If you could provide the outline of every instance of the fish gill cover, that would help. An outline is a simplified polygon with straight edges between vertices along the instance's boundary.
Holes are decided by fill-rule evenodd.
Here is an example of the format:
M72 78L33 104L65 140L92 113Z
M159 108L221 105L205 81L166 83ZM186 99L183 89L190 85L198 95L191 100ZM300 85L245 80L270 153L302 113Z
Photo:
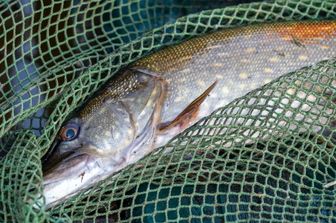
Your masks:
M41 159L51 146L63 122L101 86L123 67L161 48L201 34L221 29L259 23L297 20L336 20L336 0L283 0L237 4L244 1L220 1L209 4L204 0L162 1L141 0L135 1L34 1L22 0L0 2L0 109L0 155L0 222L69 222L73 221L90 222L162 222L166 221L205 222L252 222L256 221L275 222L283 221L308 222L336 222L336 216L336 157L336 111L336 59L322 60L317 64L286 75L236 100L194 125L165 146L133 165L52 209L46 209L43 202L42 174Z

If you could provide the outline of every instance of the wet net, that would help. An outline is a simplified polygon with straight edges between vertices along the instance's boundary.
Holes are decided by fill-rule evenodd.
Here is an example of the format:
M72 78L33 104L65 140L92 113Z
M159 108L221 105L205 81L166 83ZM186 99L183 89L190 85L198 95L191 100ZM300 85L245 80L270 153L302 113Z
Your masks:
M232 102L190 128L166 145L130 167L59 205L47 211L42 202L39 209L34 206L42 196L42 180L41 157L46 153L64 120L122 67L162 47L180 42L185 39L219 29L258 23L294 20L336 19L336 0L282 0L262 2L251 2L237 5L237 1L214 1L210 3L204 0L163 0L157 1L147 0L125 1L121 0L83 1L36 1L22 0L18 1L1 1L0 6L0 138L0 222L7 222L178 222L336 222L336 60L322 61L311 67L307 67L286 75Z

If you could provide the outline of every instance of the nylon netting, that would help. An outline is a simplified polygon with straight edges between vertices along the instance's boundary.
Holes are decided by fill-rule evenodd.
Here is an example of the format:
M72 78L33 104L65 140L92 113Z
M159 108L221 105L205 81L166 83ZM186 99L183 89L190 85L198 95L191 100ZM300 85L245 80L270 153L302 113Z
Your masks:
M24 0L20 1L3 1L0 5L0 82L1 86L0 103L0 143L1 160L0 165L0 222L40 222L44 221L61 222L65 221L100 222L110 221L133 222L293 222L336 222L335 182L336 178L336 95L336 60L323 61L311 67L307 67L282 77L238 99L204 119L152 154L126 169L50 210L45 209L42 202L40 209L33 206L42 196L42 181L41 158L47 151L64 120L122 67L162 47L214 30L251 24L289 20L336 19L336 2L332 0L282 0L250 3L235 5L238 1L218 1L210 4L202 0L177 1L171 0L154 1L148 0L126 1L33 1Z

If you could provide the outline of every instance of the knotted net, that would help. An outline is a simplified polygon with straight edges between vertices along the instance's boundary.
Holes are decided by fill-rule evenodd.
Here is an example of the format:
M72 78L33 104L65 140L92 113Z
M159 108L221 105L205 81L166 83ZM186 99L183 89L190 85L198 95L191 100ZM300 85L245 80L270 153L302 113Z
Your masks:
M265 222L293 221L298 222L336 222L335 180L336 176L336 59L331 59L286 75L238 99L204 119L152 154L126 169L50 210L46 210L42 202L40 209L32 205L40 200L42 193L42 181L41 158L49 148L64 120L91 95L121 68L162 47L180 42L185 39L219 29L258 23L294 20L336 19L336 0L283 0L248 3L237 5L235 1L221 1L210 3L204 0L162 0L158 1L146 0L127 1L119 0L85 1L34 1L23 0L0 2L0 110L0 158L0 222L7 222L103 222L107 221L136 222Z

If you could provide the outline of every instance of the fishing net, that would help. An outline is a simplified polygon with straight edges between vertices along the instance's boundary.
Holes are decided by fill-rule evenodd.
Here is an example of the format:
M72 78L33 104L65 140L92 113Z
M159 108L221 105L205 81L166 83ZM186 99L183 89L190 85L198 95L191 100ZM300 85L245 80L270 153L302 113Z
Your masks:
M210 3L204 0L163 0L157 1L147 0L125 1L121 0L83 1L36 1L22 0L0 2L0 110L0 177L0 222L106 222L276 222L336 222L336 157L336 60L323 61L311 67L307 67L286 75L238 99L204 119L175 138L169 143L132 166L57 206L47 211L42 201L42 180L41 157L46 153L64 120L122 67L162 47L180 42L185 39L219 29L258 23L293 20L336 19L336 0L282 0L262 2L252 2L236 5L238 1L214 1Z

